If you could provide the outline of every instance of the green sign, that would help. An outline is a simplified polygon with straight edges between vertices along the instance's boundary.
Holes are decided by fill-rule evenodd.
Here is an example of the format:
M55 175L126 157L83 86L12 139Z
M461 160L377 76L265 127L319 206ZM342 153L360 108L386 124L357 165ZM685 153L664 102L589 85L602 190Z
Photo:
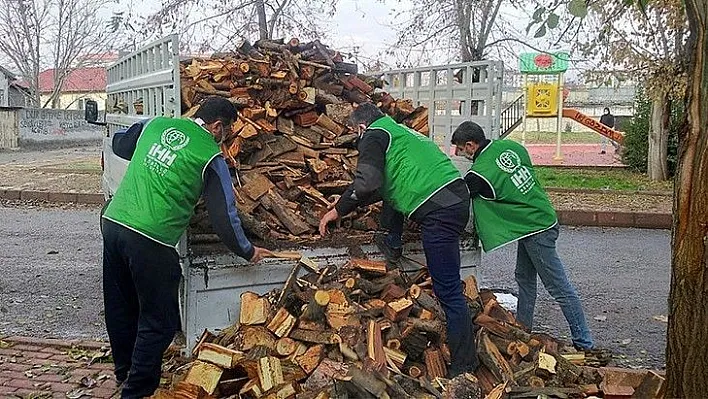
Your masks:
M524 53L520 54L519 63L519 68L521 73L532 74L558 74L566 71L568 67L569 54L565 52L559 52L555 53Z

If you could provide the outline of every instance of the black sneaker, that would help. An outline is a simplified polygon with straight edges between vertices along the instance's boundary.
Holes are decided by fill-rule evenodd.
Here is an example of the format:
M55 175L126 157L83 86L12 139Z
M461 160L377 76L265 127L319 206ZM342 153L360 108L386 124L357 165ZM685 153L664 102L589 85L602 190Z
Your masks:
M374 242L379 250L384 256L387 262L392 263L396 263L400 262L402 255L402 248L396 248L390 247L386 241L386 233L376 233L374 236Z

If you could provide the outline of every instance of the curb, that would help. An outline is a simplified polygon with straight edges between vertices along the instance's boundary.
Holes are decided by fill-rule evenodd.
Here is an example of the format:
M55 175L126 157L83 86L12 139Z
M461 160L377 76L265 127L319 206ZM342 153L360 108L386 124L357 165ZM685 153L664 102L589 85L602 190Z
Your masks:
M19 336L11 336L2 338L2 340L14 344L18 344L40 346L46 346L58 348L67 348L78 347L80 348L98 350L108 348L110 343L106 342L97 341L77 340L66 340L56 339L38 338Z
M632 212L590 211L577 210L557 210L559 220L562 225L604 227L621 227L655 229L671 229L673 221L672 214ZM6 190L0 189L0 199L11 200L34 200L57 203L72 203L101 205L105 203L104 195L99 193L68 193L25 190Z
M637 190L629 191L597 189L578 189L555 187L546 187L545 190L550 193L564 193L597 194L620 195L638 195L662 197L672 197L674 193L673 192L651 191L641 191Z
M105 202L104 195L100 193L79 193L57 192L53 192L29 190L14 190L0 189L0 199L11 200L29 200L42 201L56 203L66 203L89 204L101 205Z
M557 213L560 224L564 225L579 226L604 227L621 227L651 229L671 229L673 222L672 214L656 213L624 212L590 211L574 210L558 210Z

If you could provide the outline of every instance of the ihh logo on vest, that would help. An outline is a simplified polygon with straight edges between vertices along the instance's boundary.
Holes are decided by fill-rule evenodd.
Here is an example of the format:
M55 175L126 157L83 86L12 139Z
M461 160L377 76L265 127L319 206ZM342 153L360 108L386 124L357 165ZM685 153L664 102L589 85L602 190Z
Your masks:
M160 143L154 143L151 147L147 155L146 164L150 169L163 176L173 163L177 156L176 152L185 147L189 142L189 137L182 132L174 128L169 128L162 133Z
M496 160L497 166L504 172L511 174L511 180L518 190L523 194L527 194L535 184L533 177L529 169L525 166L521 165L521 160L518 154L512 150L505 150Z

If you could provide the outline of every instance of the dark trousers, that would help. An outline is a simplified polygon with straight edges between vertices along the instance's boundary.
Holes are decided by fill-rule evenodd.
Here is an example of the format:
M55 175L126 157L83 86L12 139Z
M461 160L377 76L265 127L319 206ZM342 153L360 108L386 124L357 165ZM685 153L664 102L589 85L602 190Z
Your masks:
M478 365L473 324L463 290L460 273L461 262L460 255L460 237L468 222L470 203L468 199L458 204L431 212L416 222L420 224L422 232L422 240L427 264L433 283L433 290L441 304L446 316L447 336L447 341L451 354L450 377L469 371L474 371ZM403 231L403 216L399 218L391 215L387 215L387 228L391 237Z
M131 230L103 218L103 282L106 325L115 366L115 374L118 381L125 381L121 398L143 398L153 394L160 383L162 357L180 326L178 292L181 273L178 254L175 249L158 243Z

